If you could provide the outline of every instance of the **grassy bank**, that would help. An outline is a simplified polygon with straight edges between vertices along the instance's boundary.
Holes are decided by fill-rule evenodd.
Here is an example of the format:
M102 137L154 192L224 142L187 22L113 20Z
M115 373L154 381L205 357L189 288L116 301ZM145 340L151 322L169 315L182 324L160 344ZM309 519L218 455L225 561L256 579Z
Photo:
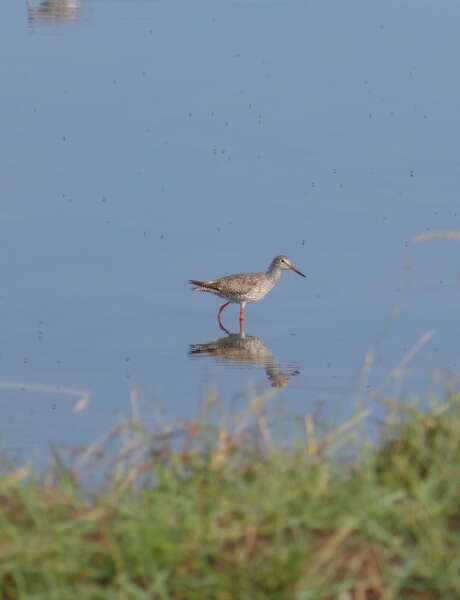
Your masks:
M0 480L0 587L2 600L25 599L62 600L111 599L208 600L291 600L460 599L460 414L457 397L452 396L446 406L426 416L411 410L404 424L388 432L378 451L362 450L351 465L340 466L332 449L351 428L347 426L318 441L311 422L307 419L307 440L288 451L273 444L262 413L256 414L253 426L241 432L224 429L214 432L199 424L190 424L182 433L181 442L171 434L150 440L135 426L110 479L96 493L85 494L76 481L76 467L64 467L57 461L53 473L41 481L24 480L25 470L7 471ZM96 446L78 460L88 462L98 454Z

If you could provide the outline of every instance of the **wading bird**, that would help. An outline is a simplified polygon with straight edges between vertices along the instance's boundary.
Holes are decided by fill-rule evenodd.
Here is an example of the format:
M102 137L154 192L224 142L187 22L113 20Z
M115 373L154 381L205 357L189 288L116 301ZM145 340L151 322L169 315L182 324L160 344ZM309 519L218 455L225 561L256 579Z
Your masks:
M194 290L202 291L212 293L227 300L219 309L217 315L219 326L227 333L229 333L222 323L221 316L223 309L231 303L236 303L240 304L240 332L242 329L245 318L244 313L244 309L247 303L256 302L260 300L271 291L277 282L281 274L282 270L291 270L304 277L306 276L295 268L288 257L283 255L279 255L274 258L266 272L238 274L232 275L209 281L190 280L190 283L195 286Z

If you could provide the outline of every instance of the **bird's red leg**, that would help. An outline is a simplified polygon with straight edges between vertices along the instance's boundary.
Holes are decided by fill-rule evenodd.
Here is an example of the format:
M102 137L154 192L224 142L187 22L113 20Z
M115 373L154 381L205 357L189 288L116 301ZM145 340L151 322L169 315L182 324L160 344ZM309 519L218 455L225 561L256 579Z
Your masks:
M240 304L240 315L239 319L240 327L240 336L244 336L244 323L245 319L244 310L244 304Z
M241 303L240 305L240 315L239 319L240 329L240 335L243 335L244 333L244 322L245 318L244 313L244 307Z
M219 308L218 315L217 315L219 326L222 330L228 334L230 334L230 333L225 327L222 322L221 318L221 314L225 307L229 305L230 303L231 302L226 302Z

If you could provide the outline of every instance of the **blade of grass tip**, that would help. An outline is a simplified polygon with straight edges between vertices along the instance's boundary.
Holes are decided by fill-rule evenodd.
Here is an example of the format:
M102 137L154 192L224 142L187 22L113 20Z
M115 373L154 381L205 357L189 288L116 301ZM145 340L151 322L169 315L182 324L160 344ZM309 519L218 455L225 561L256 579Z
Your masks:
M228 462L227 460L233 445L232 441L232 437L226 429L222 426L220 427L218 438L218 442L216 450L212 453L211 460L211 468L217 469L221 467Z
M234 436L237 438L241 437L247 429L249 425L249 413L245 411L241 411L236 414L232 417L234 423L233 428Z
M210 384L205 397L200 403L198 413L198 420L201 422L205 422L209 414L209 410L213 407L218 404L219 400L219 395L214 385Z
M180 436L178 436L182 438L182 452L187 453L191 451L196 444L202 444L203 433L205 432L206 428L201 422L193 421L181 430ZM153 443L158 439L163 442L164 440L163 438L159 438L159 436L155 436L152 441ZM170 439L175 433L171 430Z
M410 361L415 355L424 346L430 341L433 336L435 332L434 330L429 330L424 333L414 345L407 351L398 364L390 373L390 376L395 378L403 376L406 372L405 368Z
M128 443L124 445L118 452L116 457L117 461L121 463L125 460L129 460L132 462L136 462L138 457L142 456L149 449L150 445L147 444L148 439L141 436L137 438L132 440ZM156 441L153 437L151 440L152 444Z
M30 465L24 465L13 472L0 482L0 491L4 492L8 490L24 480L29 474L31 469Z
M305 427L307 442L307 454L309 457L313 457L317 456L318 452L318 447L317 443L313 417L310 415L306 415L305 420Z
M120 430L120 437L122 449L130 445L131 440L132 436L131 421L123 415L118 415L119 424Z
M450 398L449 396L449 400L445 403L439 406L434 409L433 414L436 416L440 416L445 412L450 409L458 403L459 397Z
M318 449L321 451L334 440L351 429L370 415L374 412L370 409L365 409L367 410L362 411L344 423L325 434L318 444Z
M361 370L361 374L357 399L356 406L356 410L362 410L363 398L365 394L369 379L370 375L375 359L374 349L370 349L365 355L363 360L363 364Z
M104 446L110 439L120 432L121 428L126 427L123 425L116 425L106 432L97 438L93 443L89 445L79 458L75 462L75 467L80 471L90 458L92 458L96 454L98 450Z
M64 461L61 457L59 452L56 447L52 447L51 452L54 459L55 468L56 476L57 480L63 483L68 484L75 488L78 484L78 479L76 475L77 472L74 468L66 466Z
M132 420L121 416L120 419L120 432L121 448L117 453L115 459L116 469L122 471L126 468L128 468L128 462L130 459L135 460L134 455L142 453L145 449L145 439L146 437L141 429L140 421L136 420L136 415L132 413Z
M73 408L73 412L77 413L81 412L86 409L89 403L90 399L90 393L85 391L86 392L83 392L81 397L74 406Z
M415 408L407 405L401 402L399 402L390 398L385 397L378 394L374 394L373 397L376 401L396 410L399 412L407 413L409 415L413 417L417 417L419 415L419 411Z
M257 415L257 421L259 430L262 438L266 446L268 453L271 454L273 453L273 444L271 435L266 419L266 415L259 412Z
M127 475L116 488L115 493L116 497L121 495L130 488L131 488L138 478L144 473L148 471L152 468L152 464L151 460L147 460L140 464L131 467L128 471Z
M133 423L140 423L139 397L140 397L139 390L137 386L132 386L129 391L129 399L131 407L131 419Z
M277 389L268 390L268 391L261 395L256 395L252 394L249 396L250 400L250 405L249 409L256 414L267 402L269 400L279 393Z
M371 370L375 361L375 356L374 352L371 348L366 354L363 361L362 374L362 380L363 384L367 383L370 373Z
M125 452L129 453L130 449L138 446L139 445L143 445L148 438L146 431L142 428L139 413L135 407L130 417L126 418L123 415L119 416L121 430L120 431L121 435L120 436L122 449L119 454Z
M413 243L417 243L422 242L433 239L460 239L460 232L448 231L441 231L435 232L426 233L414 236L409 240Z

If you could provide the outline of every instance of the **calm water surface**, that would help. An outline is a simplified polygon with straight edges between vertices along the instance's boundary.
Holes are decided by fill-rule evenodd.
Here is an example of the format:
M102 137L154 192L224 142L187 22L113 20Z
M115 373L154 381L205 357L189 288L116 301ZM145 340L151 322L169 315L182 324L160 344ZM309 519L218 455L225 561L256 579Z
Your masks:
M394 391L386 375L427 330L436 332L410 362L400 391L416 391L439 370L458 374L458 349L460 241L438 240L414 245L410 236L437 230L460 231L459 160L458 154L460 87L458 72L460 6L455 2L344 2L265 1L230 2L36 0L25 3L7 0L2 4L2 112L0 303L2 330L0 398L1 438L8 455L41 461L52 445L84 445L129 412L129 390L138 389L143 414L159 425L192 417L209 387L217 389L227 407L242 407L250 394L278 388L275 402L289 415L313 413L320 404L324 420L342 420L354 412L364 355L372 348L376 357L367 385L370 390ZM262 302L247 306L246 337L224 336L216 324L218 298L189 291L189 278L209 279L233 273L265 270L274 255L287 254L308 279L284 273L278 287ZM238 330L238 309L232 305L223 314L229 330ZM73 411L84 392L90 400L85 410ZM382 409L364 398L378 418Z

